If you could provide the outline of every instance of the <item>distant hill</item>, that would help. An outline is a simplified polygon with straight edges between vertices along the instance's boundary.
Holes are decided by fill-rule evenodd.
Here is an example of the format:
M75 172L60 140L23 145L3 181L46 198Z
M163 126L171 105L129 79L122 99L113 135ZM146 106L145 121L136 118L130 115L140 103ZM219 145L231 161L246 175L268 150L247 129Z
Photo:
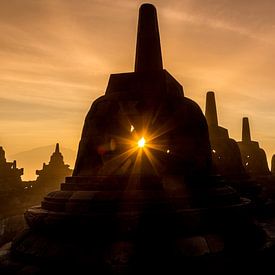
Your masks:
M45 163L49 162L51 156L55 149L55 144L53 145L45 146L36 148L26 151L17 153L13 155L7 156L7 160L10 161L16 160L18 168L24 168L24 174L22 177L23 180L35 180L37 176L34 171L42 169L44 161ZM76 156L76 152L70 149L60 146L60 150L63 155L65 163L70 165L70 167L72 170L74 165Z

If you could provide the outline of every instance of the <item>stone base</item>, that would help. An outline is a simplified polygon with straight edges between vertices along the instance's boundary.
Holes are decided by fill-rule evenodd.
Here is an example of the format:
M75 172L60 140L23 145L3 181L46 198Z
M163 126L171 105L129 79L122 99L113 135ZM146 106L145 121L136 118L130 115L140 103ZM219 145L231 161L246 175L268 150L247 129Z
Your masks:
M24 216L31 228L14 241L11 249L13 258L26 262L39 264L43 270L56 265L63 270L83 270L87 269L101 274L138 274L152 272L165 272L170 274L178 269L184 271L192 263L203 263L206 258L229 256L229 258L259 252L266 245L265 232L255 225L249 215L250 207L250 200L239 198L233 189L215 182L211 185L199 183L191 188L184 184L176 177L171 177L161 181L155 178L143 179L142 184L129 185L124 181L120 182L121 178L112 178L108 184L99 183L102 178L90 179L81 178L68 178L71 183L63 184L61 190L47 195L40 206L29 209Z
M96 235L87 237L87 232L56 232L28 231L13 243L12 256L12 262L21 263L22 269L40 270L38 273L22 273L26 274L47 274L61 272L61 274L85 274L89 273L100 274L146 274L150 273L171 274L195 274L199 272L215 274L237 274L239 270L245 272L256 270L262 274L265 267L273 265L271 260L275 255L273 247L259 245L262 241L262 233L258 227L244 228L243 232L248 229L249 234L242 232L240 237L235 231L225 235L220 233L209 233L193 236L173 236L171 233L163 236L163 232L151 232L131 239L127 238L114 239L113 236L102 236ZM239 245L231 249L229 243L233 241Z

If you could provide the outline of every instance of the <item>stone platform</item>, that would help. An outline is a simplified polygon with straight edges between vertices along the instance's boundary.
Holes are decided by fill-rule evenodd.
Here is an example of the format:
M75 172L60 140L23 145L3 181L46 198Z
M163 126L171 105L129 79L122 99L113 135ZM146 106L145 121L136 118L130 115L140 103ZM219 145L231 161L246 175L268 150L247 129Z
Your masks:
M205 257L221 257L224 253L234 257L238 254L251 252L258 253L265 245L265 233L253 223L248 214L251 208L250 200L239 197L237 193L231 188L218 182L217 177L212 177L213 186L206 188L204 193L199 185L200 195L196 197L196 188L191 189L184 185L179 177L171 177L162 180L156 177L143 178L143 184L137 184L138 180L133 177L127 181L121 177L72 177L67 179L67 183L62 184L61 191L48 194L40 206L31 208L26 212L25 217L31 228L13 242L12 249L13 258L37 264L44 270L46 265L64 267L71 269L91 268L111 274L135 274L136 270L150 269L167 270L173 266L179 267L192 261L201 261Z

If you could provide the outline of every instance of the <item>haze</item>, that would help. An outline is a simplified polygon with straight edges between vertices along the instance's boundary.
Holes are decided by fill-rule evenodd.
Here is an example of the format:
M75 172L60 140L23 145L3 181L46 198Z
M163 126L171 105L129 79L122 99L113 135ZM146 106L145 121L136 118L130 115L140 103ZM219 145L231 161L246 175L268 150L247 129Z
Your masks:
M0 143L9 155L34 148L59 142L64 146L76 152L85 116L93 100L104 93L111 73L133 71L138 8L143 1L122 1L34 0L11 0L0 1ZM204 112L206 91L211 90L215 91L220 125L229 129L230 136L239 141L241 137L241 118L248 115L251 125L252 139L260 142L260 146L265 149L269 161L275 150L275 112L274 103L275 79L273 75L275 66L275 1L241 0L237 1L225 0L174 0L172 1L150 1L157 6L159 20L164 66L184 87L185 95L198 102ZM41 168L39 163L35 169Z

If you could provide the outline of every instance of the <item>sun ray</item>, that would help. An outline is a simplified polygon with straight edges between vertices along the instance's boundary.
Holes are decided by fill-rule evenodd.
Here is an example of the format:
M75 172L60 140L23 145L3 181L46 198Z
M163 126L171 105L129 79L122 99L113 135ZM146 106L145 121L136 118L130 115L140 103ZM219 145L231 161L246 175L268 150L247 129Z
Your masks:
M158 174L159 172L158 166L159 167L161 166L159 161L152 153L149 149L145 148L144 151L144 152L146 156L150 162L155 173Z
M129 159L137 150L137 148L130 148L130 149L106 161L103 166L100 172L101 173L108 173L108 174L112 173L121 167L121 165Z
M163 144L149 143L147 143L146 146L148 148L163 152L166 152L167 150L167 145Z
M137 153L137 155L135 159L132 171L133 176L135 174L140 174L141 170L141 162L142 154L142 150L138 150Z
M160 160L154 154L158 151L167 154L171 152L171 148L168 147L166 134L174 128L174 125L168 122L161 124L161 126L157 128L154 127L155 121L157 120L158 114L153 115L142 116L142 120L141 123L135 123L133 119L127 118L126 114L122 124L125 130L123 135L113 135L111 140L115 140L116 147L127 151L119 153L118 149L118 154L105 162L103 168L104 172L112 173L121 169L121 173L128 170L130 167L132 174L138 175L141 171L142 154L146 155L155 173L158 173L161 166Z
M140 175L141 170L141 166L142 150L138 150L134 161L132 169L130 175L128 183L127 189L131 189L138 183Z
M162 136L166 134L174 128L173 126L168 124L167 122L166 124L161 127L160 127L153 131L148 135L148 141L151 141Z

